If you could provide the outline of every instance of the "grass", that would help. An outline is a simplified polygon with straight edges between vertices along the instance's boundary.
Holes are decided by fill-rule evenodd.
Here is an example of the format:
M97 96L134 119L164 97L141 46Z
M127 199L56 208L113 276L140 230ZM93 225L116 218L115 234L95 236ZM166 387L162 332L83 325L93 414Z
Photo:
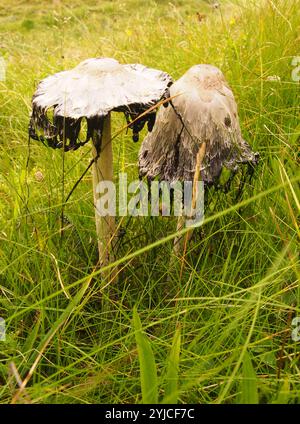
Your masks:
M300 403L299 343L291 339L293 317L300 316L299 223L299 83L292 80L292 58L300 55L300 0L221 1L221 9L212 9L206 1L186 0L140 2L136 0L72 2L11 1L0 6L0 52L7 62L6 79L0 85L0 314L6 321L6 341L0 341L0 403L138 403L144 401L150 381L155 381L155 399L183 403ZM117 285L107 284L94 268L97 259L91 177L88 173L65 206L65 236L60 238L60 217L63 200L89 163L90 146L65 155L35 142L28 143L27 128L32 94L38 81L50 74L74 66L83 59L96 56L114 57L122 62L143 64L167 71L176 79L195 63L211 63L222 69L236 96L243 134L261 158L260 164L240 203L236 203L232 194L215 193L200 234L196 234L189 247L182 276L180 262L168 269L176 223L171 219L134 218L124 223L124 233L117 256L122 271ZM132 143L130 135L123 133L114 142L115 172L127 172L133 180L137 175L137 156L140 144ZM125 124L120 114L113 117L114 132Z

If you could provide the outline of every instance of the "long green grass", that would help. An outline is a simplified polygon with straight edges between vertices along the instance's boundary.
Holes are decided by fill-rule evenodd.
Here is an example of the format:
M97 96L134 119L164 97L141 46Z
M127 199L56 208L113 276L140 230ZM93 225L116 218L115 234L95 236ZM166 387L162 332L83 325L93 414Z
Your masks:
M192 0L110 1L11 1L0 4L0 52L7 62L6 80L0 83L0 315L6 321L6 341L0 341L0 403L136 403L149 401L191 403L300 403L300 343L291 339L293 317L300 316L299 261L299 179L299 82L292 80L292 58L300 55L300 0L221 1L221 9L213 9L208 2ZM176 222L172 219L144 217L125 220L116 259L121 270L118 283L108 284L95 268L97 257L91 175L87 174L64 207L64 236L60 236L60 216L65 197L90 162L90 145L65 155L32 141L28 143L27 129L32 95L39 80L50 74L74 66L84 59L99 56L113 57L125 63L140 63L167 71L176 79L195 63L211 63L221 68L235 93L244 137L260 155L260 164L238 203L232 194L214 193L203 225L189 245L184 268L180 261L170 262ZM115 173L127 172L132 179L137 177L137 156L140 143L134 144L125 132L114 140ZM124 118L116 114L113 118L114 133L124 125Z

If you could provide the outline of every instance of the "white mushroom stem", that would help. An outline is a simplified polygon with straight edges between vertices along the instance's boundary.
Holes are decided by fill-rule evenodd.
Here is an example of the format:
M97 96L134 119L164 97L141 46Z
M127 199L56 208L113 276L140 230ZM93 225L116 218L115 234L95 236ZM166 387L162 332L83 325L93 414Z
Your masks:
M99 258L99 263L101 267L105 266L114 261L112 249L112 241L115 234L115 220L114 216L101 216L97 209L97 201L99 197L98 186L101 181L113 181L113 157L111 135L111 119L109 113L104 120L100 155L97 159L97 151L94 144L96 144L98 140L94 140L93 149L93 156L95 160L93 167L93 187L95 211L96 230L98 242Z

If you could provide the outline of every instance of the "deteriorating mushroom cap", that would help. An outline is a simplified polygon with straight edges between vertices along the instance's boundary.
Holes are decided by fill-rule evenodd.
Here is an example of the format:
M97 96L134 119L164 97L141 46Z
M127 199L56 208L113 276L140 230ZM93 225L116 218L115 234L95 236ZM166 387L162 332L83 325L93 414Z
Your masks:
M240 164L247 163L256 164L258 160L258 154L254 154L242 137L237 112L237 106L233 94L220 70L212 65L196 65L191 68L177 81L170 87L170 95L172 99L167 108L161 108L158 113L153 131L146 136L139 153L140 176L147 176L150 180L156 177L170 182L178 180L192 180L195 171L197 154L202 143L206 142L206 151L201 168L201 176L203 181L209 184L216 183L224 166L233 171L237 170Z
M166 73L137 64L123 65L116 60L108 58L94 58L86 60L71 70L57 73L42 80L39 84L32 100L33 109L30 121L29 130L30 136L35 139L45 141L53 148L59 148L64 147L65 150L74 150L87 142L91 138L94 129L100 130L103 125L103 119L112 111L119 111L124 112L127 118L135 119L139 115L164 98L168 97L168 88L172 83L171 77ZM133 129L134 141L138 140L138 133L147 121L149 130L154 126L156 112L152 111L131 125ZM83 142L78 139L82 118L87 118L87 136ZM38 136L41 131L43 136Z

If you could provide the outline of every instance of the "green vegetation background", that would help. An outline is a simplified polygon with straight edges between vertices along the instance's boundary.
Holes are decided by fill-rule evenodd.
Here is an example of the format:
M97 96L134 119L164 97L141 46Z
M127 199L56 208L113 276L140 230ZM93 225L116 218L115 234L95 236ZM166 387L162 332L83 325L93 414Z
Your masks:
M0 1L0 51L7 64L6 80L0 83L0 316L6 320L7 341L0 341L0 402L69 403L135 403L153 400L204 403L298 403L300 390L299 343L291 339L292 317L300 316L299 263L299 214L300 204L299 175L299 84L291 79L293 57L300 56L300 4L298 0L220 1L221 8L212 8L209 2L192 0L60 1ZM189 246L184 268L179 260L169 268L173 241L165 238L175 232L176 224L173 219L135 218L126 222L117 255L122 271L117 284L109 284L93 271L97 258L91 175L85 177L66 206L64 238L60 239L60 217L63 200L90 161L90 145L66 155L35 142L28 145L27 127L32 95L39 80L55 72L71 68L87 57L111 56L125 63L140 63L167 71L176 79L195 63L209 63L221 67L236 97L244 137L261 156L260 165L250 185L246 186L240 205L235 203L233 194L215 193L202 230L196 234ZM122 133L114 142L115 172L128 172L133 179L137 177L137 156L140 144L133 144L130 134ZM125 124L123 117L113 116L114 132Z

